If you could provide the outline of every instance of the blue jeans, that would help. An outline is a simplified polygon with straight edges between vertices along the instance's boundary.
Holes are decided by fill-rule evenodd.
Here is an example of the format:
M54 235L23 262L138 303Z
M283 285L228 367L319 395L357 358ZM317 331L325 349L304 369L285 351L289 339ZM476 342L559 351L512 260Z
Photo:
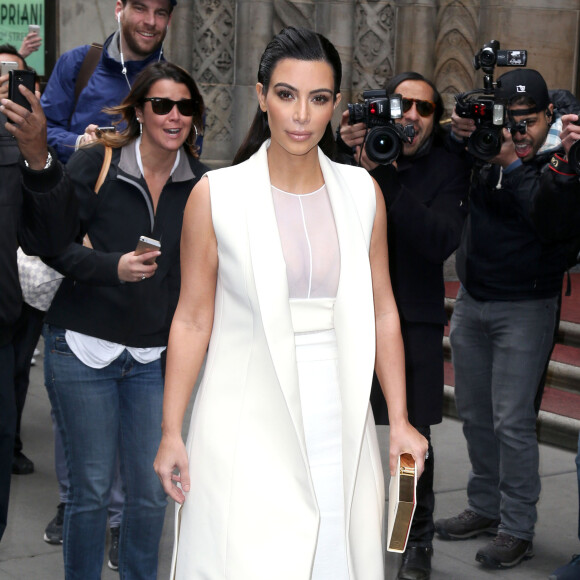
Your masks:
M158 551L167 501L165 494L152 466L161 438L163 383L160 360L145 365L138 362L125 350L120 357L103 369L93 369L83 364L71 351L66 342L63 329L45 325L45 381L64 446L70 486L65 513L63 533L63 549L66 580L100 580L104 554L107 514L115 472L118 451L125 494L120 536L119 557L119 572L122 580L151 580L157 577Z
M450 338L455 376L455 394L458 413L462 420L471 466L467 490L470 509L483 516L501 520L499 530L525 540L532 540L537 517L536 506L540 491L539 462L534 401L552 346L558 306L558 297L526 301L477 301L462 287L458 294L451 322Z
M51 416L53 425L54 441L55 465L55 470L59 487L59 499L60 503L66 504L68 500L69 479L63 443L53 410L51 410ZM113 485L111 495L108 511L109 523L110 528L120 527L121 523L124 497L119 462L117 462L117 468Z

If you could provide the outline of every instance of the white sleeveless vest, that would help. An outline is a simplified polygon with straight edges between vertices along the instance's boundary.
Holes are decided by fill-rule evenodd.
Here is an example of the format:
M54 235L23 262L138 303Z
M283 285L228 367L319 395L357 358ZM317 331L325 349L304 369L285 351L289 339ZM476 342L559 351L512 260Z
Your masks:
M213 328L204 375L194 406L187 446L190 464L191 490L176 518L176 541L172 578L179 580L310 580L320 516L310 477L305 447L285 265L273 206L267 161L267 141L255 155L242 164L208 173L214 230L217 238L219 263ZM334 316L339 354L339 369L343 414L343 459L348 561L351 580L383 580L382 522L385 503L382 466L369 399L375 356L375 330L369 252L376 200L372 179L364 169L333 163L319 150L319 159L332 206L340 245L341 269Z

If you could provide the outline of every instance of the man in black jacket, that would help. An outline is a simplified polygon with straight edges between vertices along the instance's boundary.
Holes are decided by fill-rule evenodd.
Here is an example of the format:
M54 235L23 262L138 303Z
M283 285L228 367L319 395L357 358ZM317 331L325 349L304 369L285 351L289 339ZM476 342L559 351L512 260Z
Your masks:
M0 181L0 426L0 539L6 527L16 419L16 408L14 392L14 354L12 344L13 329L20 312L22 301L17 268L16 252L19 245L28 253L49 256L57 255L74 239L78 228L77 202L72 187L64 174L61 166L47 149L46 134L46 121L38 99L29 91L22 87L22 92L32 106L31 112L6 99L1 100L0 112L8 118L0 138L0 153L2 177ZM14 137L20 152L14 146Z
M402 154L393 164L379 165L369 160L364 149L360 150L367 130L363 123L348 125L348 111L343 116L340 131L340 140L354 148L354 155L379 183L386 201L388 224L389 266L393 289L398 306L405 351L407 402L410 422L430 441L425 470L418 483L417 506L406 549L398 575L398 579L423 580L430 578L432 552L434 496L433 488L434 454L430 439L430 426L441 422L443 395L443 333L447 318L444 308L443 263L458 246L467 209L467 195L469 184L469 166L463 156L448 149L439 123L443 112L442 100L434 85L418 73L409 72L396 75L386 86L387 94L400 93L403 98L403 118L397 122L413 126L415 135L411 143L403 143ZM378 382L375 377L371 398L376 424L388 424L387 407Z
M476 560L490 568L511 567L533 556L532 544L540 486L536 429L536 397L552 349L566 260L564 246L542 240L530 216L531 203L540 188L541 175L554 152L561 148L560 140L550 130L555 118L554 109L545 81L537 71L519 68L499 77L495 98L507 104L507 121L500 153L488 163L479 163L475 169L470 195L470 212L457 255L457 273L462 283L452 317L450 337L455 375L455 393L458 412L463 424L471 465L467 490L468 508L457 516L436 521L436 532L444 539L465 539L486 532L495 534L494 539L476 553ZM474 129L473 120L461 118L452 114L452 133L459 138L467 138Z

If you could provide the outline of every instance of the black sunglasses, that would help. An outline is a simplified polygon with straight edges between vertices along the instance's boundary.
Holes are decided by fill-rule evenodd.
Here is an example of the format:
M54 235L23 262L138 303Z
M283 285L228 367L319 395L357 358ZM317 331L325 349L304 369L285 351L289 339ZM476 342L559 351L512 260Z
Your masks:
M197 103L194 99L186 99L175 101L168 98L149 97L142 100L145 102L151 102L152 112L158 115L168 115L176 104L180 114L190 117L194 114Z
M421 117L428 117L433 114L436 108L436 104L434 102L427 100L423 100L412 98L402 97L402 107L403 113L408 112L412 107L414 102L418 113Z

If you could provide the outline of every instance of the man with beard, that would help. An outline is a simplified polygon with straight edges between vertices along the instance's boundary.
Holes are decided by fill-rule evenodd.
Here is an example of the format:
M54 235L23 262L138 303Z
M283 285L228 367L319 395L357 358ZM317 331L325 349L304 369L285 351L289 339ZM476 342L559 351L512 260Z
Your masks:
M567 266L566 245L544 241L531 219L532 201L540 189L541 177L554 153L563 152L557 130L550 130L556 116L545 81L537 71L518 68L499 77L495 99L508 105L501 152L489 162L478 162L474 169L470 194L470 212L456 259L457 272L462 284L458 294L452 319L450 337L455 375L455 398L467 443L471 467L467 489L468 508L457 516L435 521L436 532L445 540L469 539L481 533L494 533L494 539L476 553L476 560L490 569L512 567L533 556L532 542L537 515L536 506L540 494L539 455L536 431L537 397L553 344L564 272ZM457 138L468 138L474 128L473 120L461 118L454 112L452 116L452 134Z
M116 0L115 16L119 29L106 40L101 53L89 45L78 47L63 54L56 63L41 100L48 122L48 141L55 149L61 161L66 162L78 146L94 140L99 126L111 126L111 117L102 109L120 104L128 93L135 78L147 65L163 58L162 46L177 0Z
M406 72L395 76L386 86L386 94L401 93L403 117L396 122L414 126L414 136L412 142L403 144L402 153L393 164L379 165L368 159L364 143L367 127L362 123L348 125L349 111L343 114L338 141L353 148L351 152L379 183L386 201L388 222L389 266L393 290L399 311L405 353L407 406L410 422L429 440L429 453L417 490L417 506L398 576L399 580L427 580L430 576L434 529L433 514L435 501L433 488L434 460L430 426L441 422L444 384L442 338L447 318L444 307L443 263L458 246L467 209L467 195L469 184L469 165L461 155L449 151L440 122L443 111L442 99L434 85L417 72ZM376 424L388 424L388 413L379 383L375 376L371 398Z

